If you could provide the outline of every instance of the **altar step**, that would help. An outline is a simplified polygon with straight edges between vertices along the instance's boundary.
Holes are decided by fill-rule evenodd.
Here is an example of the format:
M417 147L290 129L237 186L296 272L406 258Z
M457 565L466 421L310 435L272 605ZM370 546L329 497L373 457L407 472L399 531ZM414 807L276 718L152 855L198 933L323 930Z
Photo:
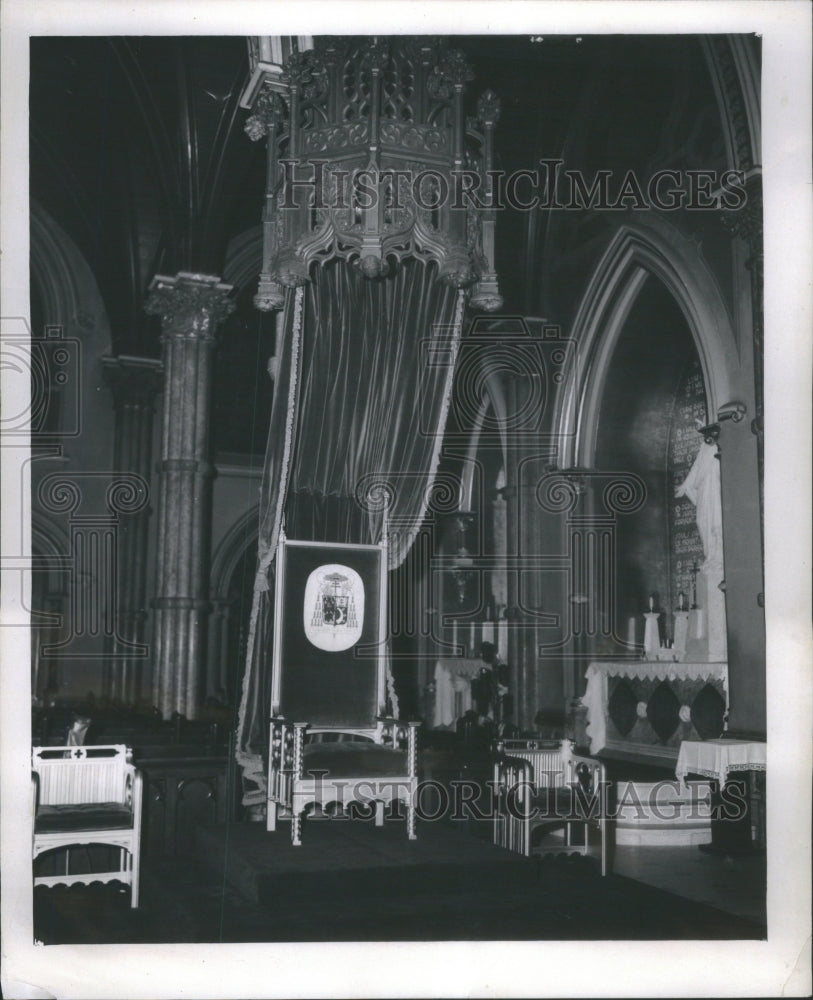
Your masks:
M386 822L383 828L370 822L334 820L320 822L306 821L303 827L303 844L297 848L291 845L289 824L283 822L273 834L266 831L263 823L247 823L199 828L196 834L196 852L217 880L251 903L278 906L283 899L319 900L322 908L354 899L353 906L387 907L386 900L431 900L444 895L451 896L483 886L521 887L536 878L535 862L473 836L463 824L419 824L417 840L408 841L404 822Z
M693 782L691 788L673 779L654 782L632 781L618 781L616 787L616 844L626 846L679 846L707 844L712 840L711 817L711 788L708 782Z

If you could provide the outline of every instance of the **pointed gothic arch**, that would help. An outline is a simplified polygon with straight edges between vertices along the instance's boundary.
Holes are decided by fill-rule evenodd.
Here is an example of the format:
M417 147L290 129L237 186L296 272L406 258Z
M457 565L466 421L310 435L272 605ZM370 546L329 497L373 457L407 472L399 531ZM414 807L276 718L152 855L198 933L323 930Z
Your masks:
M598 416L610 362L623 326L647 277L653 274L673 296L685 318L698 353L706 387L710 417L731 397L736 378L734 367L738 352L731 318L716 280L698 254L696 244L665 219L652 217L645 225L622 225L613 237L589 282L573 322L572 335L578 346L577 362L566 377L558 414L561 465L591 465L595 450Z

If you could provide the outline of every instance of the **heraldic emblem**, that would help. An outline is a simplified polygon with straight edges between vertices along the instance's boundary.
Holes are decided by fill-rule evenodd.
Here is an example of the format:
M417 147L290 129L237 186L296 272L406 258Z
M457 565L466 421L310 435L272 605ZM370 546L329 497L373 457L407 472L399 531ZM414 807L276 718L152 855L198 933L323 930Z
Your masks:
M354 645L362 635L365 598L363 581L357 572L351 568L340 564L328 564L315 569L308 578L305 589L303 616L305 633L309 641L317 648L328 651L343 651Z

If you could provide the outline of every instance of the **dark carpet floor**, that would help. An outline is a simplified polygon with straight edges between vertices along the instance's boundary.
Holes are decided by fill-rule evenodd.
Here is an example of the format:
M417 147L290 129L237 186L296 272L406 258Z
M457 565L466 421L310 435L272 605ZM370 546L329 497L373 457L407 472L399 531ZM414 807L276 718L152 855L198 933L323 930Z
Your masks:
M594 859L559 856L528 860L501 850L456 825L423 824L417 841L408 843L401 824L389 823L379 830L370 824L321 821L306 825L304 846L291 848L287 826L271 835L255 823L201 830L197 854L173 859L145 859L142 871L140 908L131 911L128 893L115 884L35 889L35 938L44 943L115 943L445 940L578 940L763 939L766 927L617 875L602 878Z

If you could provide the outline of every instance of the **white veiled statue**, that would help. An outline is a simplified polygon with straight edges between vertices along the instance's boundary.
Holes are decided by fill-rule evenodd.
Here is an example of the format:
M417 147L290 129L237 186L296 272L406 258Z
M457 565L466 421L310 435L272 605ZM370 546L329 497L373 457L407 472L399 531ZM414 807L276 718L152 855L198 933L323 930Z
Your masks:
M708 579L716 584L723 578L723 550L720 463L716 456L716 446L703 442L689 473L683 483L675 489L675 497L686 496L696 507L696 521L705 556L704 568Z
M705 593L698 592L698 601L702 610L704 605L707 613L708 627L708 661L722 661L726 659L727 651L725 598L720 586L724 579L722 516L720 467L716 446L703 442L687 477L675 490L675 497L686 496L696 507L696 521L704 552L705 559L701 571L701 579Z

